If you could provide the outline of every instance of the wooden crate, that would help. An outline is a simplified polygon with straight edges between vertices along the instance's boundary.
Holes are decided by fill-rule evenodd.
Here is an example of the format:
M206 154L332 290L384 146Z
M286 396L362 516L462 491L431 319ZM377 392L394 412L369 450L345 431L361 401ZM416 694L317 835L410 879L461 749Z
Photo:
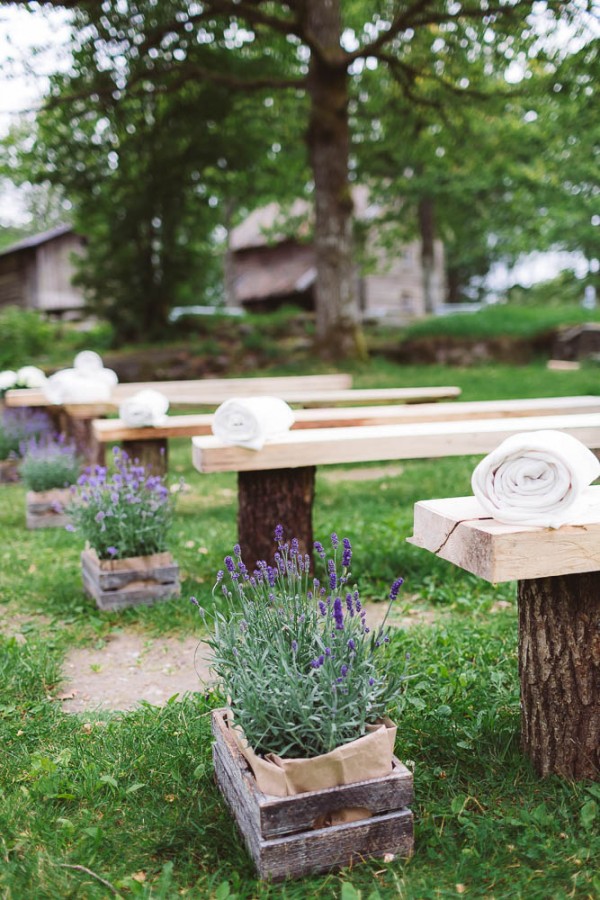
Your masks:
M0 460L0 483L15 483L20 481L19 466L21 461L17 459L8 459L4 460Z
M147 557L138 557L119 560L99 560L94 550L84 550L81 555L83 584L85 592L96 600L97 606L103 610L115 610L138 605L148 605L160 600L166 600L180 595L179 568L169 552L158 553Z
M226 710L220 709L212 713L213 755L216 780L261 878L276 881L289 877L300 877L354 864L370 857L382 857L387 854L409 857L412 853L414 844L412 811L407 807L413 798L413 778L409 770L394 756L392 773L385 777L282 798L266 795L258 789L253 773L237 746L229 728ZM332 813L349 808L366 808L372 816L344 824L319 827Z
M72 495L70 489L64 488L45 491L29 491L26 495L26 528L31 529L54 527L65 527L71 520L65 509L72 501Z

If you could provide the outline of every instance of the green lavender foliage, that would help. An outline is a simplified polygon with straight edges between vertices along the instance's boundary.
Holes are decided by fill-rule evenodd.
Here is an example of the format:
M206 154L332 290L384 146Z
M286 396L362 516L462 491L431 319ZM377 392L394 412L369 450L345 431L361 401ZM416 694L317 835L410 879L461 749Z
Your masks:
M371 632L356 587L350 585L351 544L345 537L341 546L336 534L331 535L333 554L327 559L321 543L314 544L318 555L326 564L325 583L313 576L310 557L299 552L297 539L285 543L279 525L275 533L277 548L272 567L261 561L251 576L241 558L239 544L234 549L234 557L225 557L226 571L218 572L217 582L230 606L226 613L215 613L214 631L209 641L215 655L213 667L230 702L234 718L255 751L294 757L314 757L366 734L367 726L384 717L391 706L400 707L405 684L405 664L393 650L385 623ZM402 579L396 579L390 593L390 604L396 598Z
M100 559L118 559L155 554L167 550L168 535L173 521L174 500L162 476L152 474L135 460L131 460L125 452L116 447L113 451L115 469L111 472L107 467L98 465L88 469L80 476L73 504L68 509L73 524L67 525L67 530L78 531L95 551Z
M58 439L54 437L31 438L22 449L23 460L19 468L21 477L26 487L32 491L39 492L57 488L63 488L71 486L77 481L81 467L81 461L78 456L76 446L59 435Z

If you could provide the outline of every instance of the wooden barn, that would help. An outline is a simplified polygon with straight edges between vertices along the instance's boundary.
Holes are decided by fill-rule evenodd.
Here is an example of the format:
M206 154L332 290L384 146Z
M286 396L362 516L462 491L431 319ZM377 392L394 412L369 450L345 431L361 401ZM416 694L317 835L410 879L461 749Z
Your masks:
M315 256L310 237L310 207L305 201L297 200L284 218L281 208L277 203L272 203L253 212L232 232L230 242L231 283L234 303L248 310L263 311L289 303L308 309L313 308L313 287L316 277ZM419 241L398 246L392 251L382 249L376 242L378 227L375 221L380 210L370 206L366 190L359 188L354 191L355 210L358 219L364 223L374 223L366 229L366 256L369 260L368 269L359 274L363 317L403 323L425 315L425 301ZM445 300L445 276L443 243L437 240L435 247L435 267L433 275L434 306L441 306Z
M66 315L81 311L84 305L84 299L80 290L71 284L74 273L73 255L82 253L85 243L84 239L75 234L70 226L62 226L24 239L0 251L0 306L11 305L37 310L56 315Z

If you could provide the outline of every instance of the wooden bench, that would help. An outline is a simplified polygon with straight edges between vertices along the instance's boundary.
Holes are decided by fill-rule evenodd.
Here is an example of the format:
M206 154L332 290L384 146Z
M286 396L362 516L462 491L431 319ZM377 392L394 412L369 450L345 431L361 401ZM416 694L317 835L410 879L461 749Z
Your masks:
M208 379L184 381L164 381L149 383L119 383L113 390L109 401L103 402L68 404L52 404L41 389L20 389L8 391L5 396L5 405L11 407L34 407L45 408L52 418L56 428L74 439L88 464L103 462L103 448L96 443L92 428L92 420L115 412L123 401L144 389L158 390L165 395L171 405L216 407L226 399L233 396L276 394L285 398L305 393L312 394L321 390L334 391L348 390L352 383L352 377L344 372L320 375L258 377L254 378Z
M343 427L366 425L376 425L493 418L600 412L600 397L582 396L552 398L415 404L379 406L295 409L294 430L312 428ZM154 471L165 471L167 466L169 439L207 435L211 434L213 413L169 416L163 425L131 429L119 418L94 420L92 427L95 440L102 445L121 443L130 456L138 458L145 464L151 465Z
M600 449L600 414L584 413L444 421L293 430L268 443L258 452L222 443L213 436L192 437L193 466L200 472L238 472L238 538L248 565L252 566L259 559L269 559L272 551L272 535L275 525L282 524L287 532L299 537L303 551L310 551L313 543L312 519L316 466L321 465L487 454L511 434L542 429L557 429L572 434L593 450Z
M423 501L415 504L413 537L408 541L491 582L516 581L519 613L519 670L521 690L521 744L539 775L557 774L570 780L600 779L600 522L586 525L567 525L557 529L502 524L488 516L473 496ZM591 503L600 506L600 486L591 486L586 493ZM592 446L598 447L597 439L591 433Z

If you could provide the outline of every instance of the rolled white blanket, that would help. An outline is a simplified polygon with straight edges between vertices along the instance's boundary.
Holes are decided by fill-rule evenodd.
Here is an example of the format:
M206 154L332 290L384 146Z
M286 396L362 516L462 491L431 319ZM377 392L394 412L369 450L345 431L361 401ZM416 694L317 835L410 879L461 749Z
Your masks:
M232 398L227 400L219 406L215 412L212 425L212 430L215 436L224 443L232 444L255 450L261 450L267 440L290 429L295 419L293 411L285 401L277 397L258 396L254 397Z
M594 454L579 440L563 432L551 430L515 434L504 441L478 464L472 475L472 492L486 512L494 518L504 523L556 528L568 523L576 524L587 508L587 501L581 496L591 483L600 476L600 463Z
M170 402L162 393L149 389L140 391L123 401L119 407L119 416L128 427L138 427L159 426L165 421Z
M80 352L74 357L73 367L74 371L79 375L90 379L94 379L106 384L111 388L115 386L118 382L118 377L115 371L104 367L103 361L100 355L94 351L85 350Z
M88 377L80 374L74 369L63 369L48 377L42 388L43 393L52 404L100 403L108 401L112 392L112 385L106 381L95 377Z

